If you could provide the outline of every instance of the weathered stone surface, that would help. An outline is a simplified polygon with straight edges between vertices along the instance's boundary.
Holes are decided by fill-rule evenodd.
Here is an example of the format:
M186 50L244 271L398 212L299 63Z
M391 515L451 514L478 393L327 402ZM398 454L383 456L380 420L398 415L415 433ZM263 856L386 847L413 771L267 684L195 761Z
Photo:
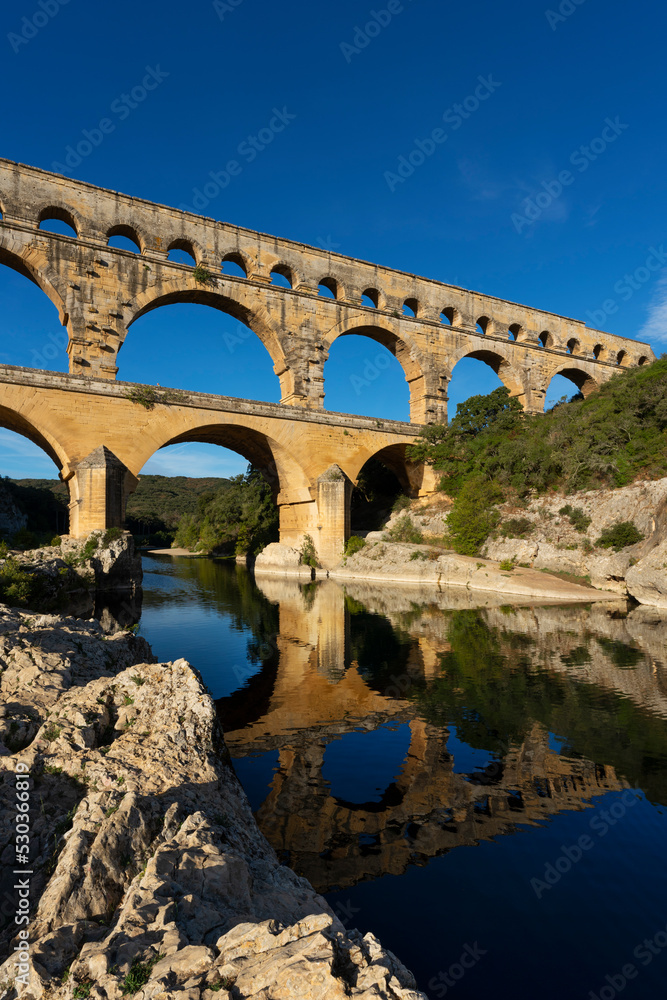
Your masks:
M9 537L27 525L27 517L18 507L10 490L0 481L0 534L4 537Z
M501 508L503 520L520 517L530 520L534 527L526 538L505 538L499 533L487 542L482 552L485 556L494 560L513 559L537 569L558 570L582 577L588 576L593 587L626 595L629 590L626 580L628 572L632 573L637 588L646 598L660 590L659 567L650 562L650 552L665 539L667 532L667 478L649 482L640 482L627 487L578 493L568 496L539 497L531 501L526 508L517 509L507 505ZM643 541L617 552L594 547L603 530L621 521L631 521L645 537ZM592 521L584 532L577 532L567 516L558 512L568 504L583 511ZM642 587L638 576L632 569L648 557L644 572L647 585ZM643 600L631 591L637 600ZM648 583L649 574L654 582Z
M257 575L269 574L294 576L299 579L311 580L313 575L311 567L303 564L300 551L295 548L278 543L270 543L257 556L254 569Z
M641 603L659 608L667 609L667 541L663 541L634 565L628 568L626 574L626 583L628 592Z
M281 865L257 827L246 798L232 770L212 702L198 676L185 661L154 665L144 641L124 632L105 637L98 623L44 616L32 619L0 606L1 686L12 753L0 759L0 858L7 863L13 851L12 801L16 763L23 762L38 785L41 804L33 822L30 996L69 1000L80 983L90 983L90 996L117 1000L127 976L144 968L146 981L138 997L169 997L295 1000L371 996L393 1000L417 998L411 977L389 953L364 953L308 882ZM0 968L0 996L10 996L16 969L12 956ZM15 927L11 923L0 929L0 949L10 957ZM6 877L0 892L11 893L13 874L5 863ZM25 716L18 729L11 730L10 718ZM70 965L69 980L62 984L62 972ZM375 992L367 994L369 975Z
M430 586L434 589L460 587L475 591L492 592L502 595L542 600L565 601L584 601L609 600L608 594L530 569L515 567L512 571L501 570L499 565L487 559L463 556L415 544L383 542L372 542L354 555L347 558L341 566L330 571L329 576L336 580L368 580L372 582L407 583Z

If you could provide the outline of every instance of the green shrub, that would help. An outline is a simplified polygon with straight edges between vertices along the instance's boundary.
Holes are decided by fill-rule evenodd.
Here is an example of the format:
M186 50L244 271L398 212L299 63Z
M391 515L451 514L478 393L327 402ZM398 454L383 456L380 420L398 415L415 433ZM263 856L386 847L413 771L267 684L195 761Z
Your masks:
M429 553L421 550L416 550L411 553L410 561L423 560L425 561L429 559Z
M625 521L623 522L618 522L603 531L601 535L597 540L596 545L605 548L612 548L617 552L624 548L637 543L645 537L632 522Z
M365 547L366 543L365 539L361 538L360 536L352 535L348 540L343 554L347 557L351 556Z
M500 531L503 537L524 538L533 531L535 526L531 520L525 517L508 519L500 527Z
M105 532L101 540L101 547L104 548L108 547L113 541L120 539L123 535L122 529L118 527L110 527Z
M149 980L153 968L163 956L159 953L148 961L143 963L135 958L132 963L130 970L127 974L121 986L121 991L124 996L129 995L133 995L143 988Z
M405 494L399 494L396 498L392 506L392 513L398 513L409 508L412 502L410 497Z
M82 563L92 558L93 555L99 547L99 536L95 535L91 535L88 539L78 555L78 562Z
M503 559L499 564L499 569L504 572L511 572L515 569L515 564L514 560L510 559Z
M388 532L390 539L395 542L401 542L415 544L421 544L423 541L423 535L421 531L412 521L408 514L404 514Z
M37 547L38 542L37 537L34 533L26 528L22 528L15 533L12 539L12 544L14 548L23 551L29 550Z
M61 536L57 535L52 538L50 542L50 546L53 547L60 547L62 543L62 539Z
M455 551L460 554L473 556L478 554L481 547L490 533L498 525L499 515L494 506L502 500L502 491L496 483L474 477L464 483L447 518L450 541Z
M0 558L5 559L8 555L8 545L3 539L0 543Z
M591 518L585 514L581 508L572 507L569 503L558 510L561 516L567 516L571 524L577 532L584 533L591 523Z
M319 564L313 538L308 534L306 534L303 541L300 552L301 556L301 563L312 568L318 568Z

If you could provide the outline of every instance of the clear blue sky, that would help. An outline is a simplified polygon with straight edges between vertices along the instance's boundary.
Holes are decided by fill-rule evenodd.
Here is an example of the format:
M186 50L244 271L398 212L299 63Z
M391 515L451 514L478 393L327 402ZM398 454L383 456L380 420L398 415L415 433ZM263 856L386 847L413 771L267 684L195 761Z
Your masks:
M664 52L667 15L659 0L562 2L549 8L546 0L452 4L434 0L276 4L260 0L87 4L79 0L20 0L3 8L0 71L4 79L0 155L51 170L102 118L111 117L115 130L70 173L76 178L175 206L193 203L193 191L238 154L239 144L267 125L276 107L295 118L204 211L217 218L582 319L611 332L649 339L658 354L667 335L667 265L629 288L624 277L642 269L652 247L667 247L667 138L664 126ZM158 310L136 322L119 356L120 378L276 401L279 387L267 353L253 335L231 352L222 336L235 328L234 320L204 307L179 305ZM346 337L334 345L326 370L326 408L406 419L408 390L397 362L371 341ZM66 370L64 351L44 352L61 333L54 308L30 282L0 267L0 362ZM244 468L241 458L193 444L157 454L146 470L194 475L227 474ZM14 476L55 475L52 462L22 438L0 430L0 472ZM452 403L499 384L480 361L459 364L451 388ZM440 126L448 138L403 184L392 178L402 157ZM147 66L163 76L159 86L134 108L121 108L123 97L145 77ZM466 119L443 115L474 92L482 76L493 91ZM565 169L574 180L547 205L546 189ZM594 324L591 318L611 298L618 308ZM603 151L598 141L609 119L617 125ZM367 369L377 374L361 389L351 378ZM552 386L552 400L574 387L566 383ZM526 203L542 191L540 215Z

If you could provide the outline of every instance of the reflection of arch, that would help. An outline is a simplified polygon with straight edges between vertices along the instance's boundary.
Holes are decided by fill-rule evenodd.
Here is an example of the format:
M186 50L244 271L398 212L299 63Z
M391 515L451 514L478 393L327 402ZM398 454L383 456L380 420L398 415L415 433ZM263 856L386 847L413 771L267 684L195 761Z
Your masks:
M598 388L598 382L586 371L578 367L570 366L559 368L553 372L549 380L549 385L553 378L559 375L568 379L578 388L585 397L589 395Z
M161 291L157 294L152 289L135 298L136 311L127 322L128 329L138 319L156 308L176 303L193 303L206 305L228 314L248 326L258 337L268 352L274 364L280 366L277 370L285 372L287 365L281 344L262 308L250 308L245 303L216 290L199 286L185 290L178 281L163 284ZM238 290L240 299L252 298L252 288L249 292L239 283L234 286L234 291Z
M492 369L501 381L509 390L511 396L522 396L525 392L522 380L519 374L502 352L502 348L472 350L464 348L455 358L452 368L452 377L456 366L464 358L470 358L484 362Z

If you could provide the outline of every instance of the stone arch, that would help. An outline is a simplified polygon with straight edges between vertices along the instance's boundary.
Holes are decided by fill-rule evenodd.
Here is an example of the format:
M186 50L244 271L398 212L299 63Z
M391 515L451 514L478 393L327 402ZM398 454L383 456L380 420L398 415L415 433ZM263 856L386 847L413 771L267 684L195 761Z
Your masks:
M275 500L279 503L299 502L303 503L311 500L311 482L298 460L289 452L289 440L286 445L253 426L254 421L221 414L219 422L201 423L201 415L186 411L179 415L174 414L142 441L136 443L134 453L128 464L137 475L149 459L159 450L170 445L184 443L204 443L217 445L236 452L259 469L272 489Z
M63 222L70 226L74 231L77 238L81 235L84 225L83 221L79 215L66 206L61 205L52 202L47 206L41 209L38 215L37 222L39 228L43 222L53 219Z
M411 496L417 497L424 483L424 467L420 464L413 463L407 458L406 451L408 444L395 444L381 448L374 452L365 451L356 454L345 466L344 470L352 482L356 482L362 469L372 459L378 460L390 470L397 478L402 489Z
M255 266L255 262L248 254L238 249L224 253L220 261L221 269L224 268L224 264L227 262L234 264L244 272L246 278L254 272ZM227 277L234 275L224 275Z
M10 236L6 241L4 246L0 244L0 264L9 267L25 277L40 288L47 296L57 309L61 324L69 328L69 313L66 303L66 295L62 294L59 288L59 276L52 267L43 253L34 247L25 247L15 243Z
M405 336L389 326L386 320L379 322L364 322L357 319L346 319L331 330L323 339L323 346L327 352L333 343L341 337L352 335L366 337L387 348L400 364L410 389L410 399L411 421L423 422L422 416L418 411L418 400L426 393L427 366L423 364L419 351L412 339Z
M525 388L522 376L515 368L505 355L501 346L477 349L465 348L453 357L451 370L452 376L457 363L465 358L471 358L482 361L492 369L501 381L509 390L511 395L519 398L523 405L525 401Z
M110 239L115 236L122 236L134 242L138 248L140 254L143 254L146 248L146 242L134 226L122 223L112 226L106 233L107 246ZM113 250L117 248L109 248Z
M277 274L286 280L289 284L290 289L295 289L297 286L300 280L294 267L283 262L278 262L270 268L269 276L272 278L273 274Z
M599 388L599 382L585 369L577 365L566 365L555 368L549 375L546 385L547 390L554 377L558 375L565 377L573 383L586 398Z
M28 439L48 455L58 468L63 479L70 474L70 457L61 441L56 436L53 429L49 427L49 416L48 412L44 415L46 420L36 419L8 405L2 404L0 408L0 426L8 430L15 432ZM11 392L19 394L22 386L12 387Z
M338 280L330 275L326 275L318 280L318 289L322 287L328 290L333 296L334 300L337 300L343 297L341 285Z
M201 257L201 251L199 247L196 247L192 240L185 238L174 238L169 244L167 248L167 255L173 250L179 250L189 254L193 261L193 264L196 265Z
M252 294L254 289L245 289L242 282L234 283L233 291L238 297L231 297L227 292L199 285L192 278L192 287L184 289L181 281L162 282L159 291L152 289L138 296L134 301L135 311L128 317L127 329L145 314L160 307L176 303L194 303L206 305L224 312L245 324L256 334L268 352L274 365L274 369L279 376L283 397L290 393L294 375L288 364L281 341L274 329L266 308L258 305ZM246 300L254 302L252 306L246 304Z

